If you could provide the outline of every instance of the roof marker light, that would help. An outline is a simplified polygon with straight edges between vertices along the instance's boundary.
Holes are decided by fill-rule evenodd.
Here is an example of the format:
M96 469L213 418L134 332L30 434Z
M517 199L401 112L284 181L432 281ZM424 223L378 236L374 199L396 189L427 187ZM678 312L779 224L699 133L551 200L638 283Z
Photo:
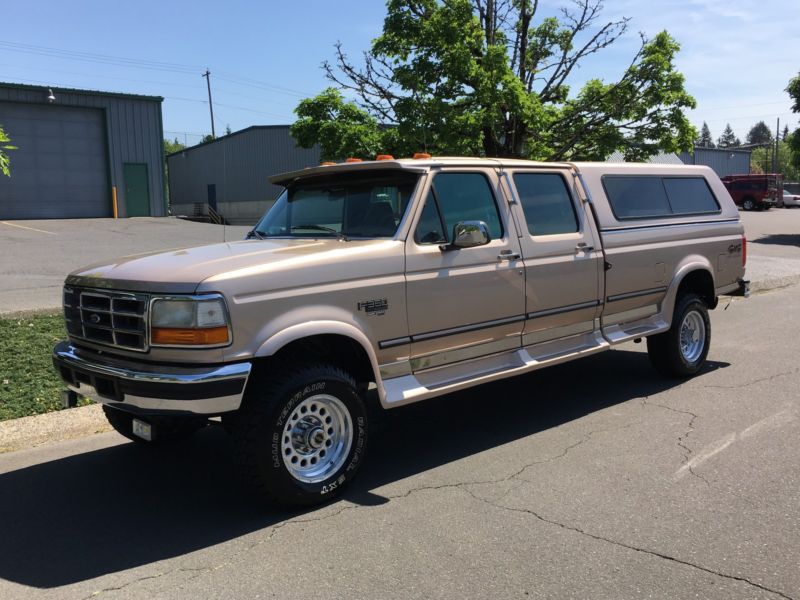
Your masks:
M345 163L356 163L363 162L363 160L359 158L349 157L347 159L346 157Z
M426 159L430 159L431 155L428 153L420 152L416 152L418 153L414 153L412 158L415 160Z
M320 166L331 166L336 164L335 162L331 161L325 161L320 163Z
M390 160L394 160L393 156L389 154L380 154L376 156L375 160L378 161Z

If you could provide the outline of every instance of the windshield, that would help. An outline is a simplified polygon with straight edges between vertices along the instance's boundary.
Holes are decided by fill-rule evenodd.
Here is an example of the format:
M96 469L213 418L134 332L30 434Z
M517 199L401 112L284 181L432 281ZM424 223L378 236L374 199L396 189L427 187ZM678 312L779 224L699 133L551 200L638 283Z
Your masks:
M353 238L382 238L393 237L408 205L418 179L418 174L394 171L340 173L325 177L298 181L290 185L280 196L254 229L252 233L254 237L338 237L345 240Z

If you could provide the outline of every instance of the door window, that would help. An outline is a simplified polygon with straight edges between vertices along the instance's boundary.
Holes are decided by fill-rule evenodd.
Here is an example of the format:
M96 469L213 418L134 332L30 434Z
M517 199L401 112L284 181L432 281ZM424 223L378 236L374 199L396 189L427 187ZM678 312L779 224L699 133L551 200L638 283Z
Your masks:
M563 178L555 173L517 173L513 177L526 220L529 233L534 236L539 236L578 232L578 223L573 203Z
M486 223L492 239L503 238L503 228L496 202L487 178L481 173L461 173L441 173L436 176L433 182L432 192L428 197L415 234L415 240L421 244L451 242L453 228L457 223L465 221L482 221Z

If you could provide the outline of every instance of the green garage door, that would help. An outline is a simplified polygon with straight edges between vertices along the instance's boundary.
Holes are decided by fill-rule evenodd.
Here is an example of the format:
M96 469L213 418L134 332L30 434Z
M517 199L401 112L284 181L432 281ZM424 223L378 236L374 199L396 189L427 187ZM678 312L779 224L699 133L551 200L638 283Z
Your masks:
M0 122L18 148L11 153L11 178L0 177L0 220L21 219L104 217L112 215L110 188L108 182L108 173L104 113L98 109L0 102Z

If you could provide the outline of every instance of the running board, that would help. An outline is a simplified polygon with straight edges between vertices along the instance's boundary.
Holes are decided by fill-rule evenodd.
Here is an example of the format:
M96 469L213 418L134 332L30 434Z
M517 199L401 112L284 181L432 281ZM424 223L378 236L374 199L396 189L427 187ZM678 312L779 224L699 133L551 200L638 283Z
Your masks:
M590 333L573 336L529 346L510 351L430 369L412 374L383 380L384 396L383 405L387 408L403 405L454 392L476 385L519 375L545 367L569 361L608 349L611 345L596 331Z

